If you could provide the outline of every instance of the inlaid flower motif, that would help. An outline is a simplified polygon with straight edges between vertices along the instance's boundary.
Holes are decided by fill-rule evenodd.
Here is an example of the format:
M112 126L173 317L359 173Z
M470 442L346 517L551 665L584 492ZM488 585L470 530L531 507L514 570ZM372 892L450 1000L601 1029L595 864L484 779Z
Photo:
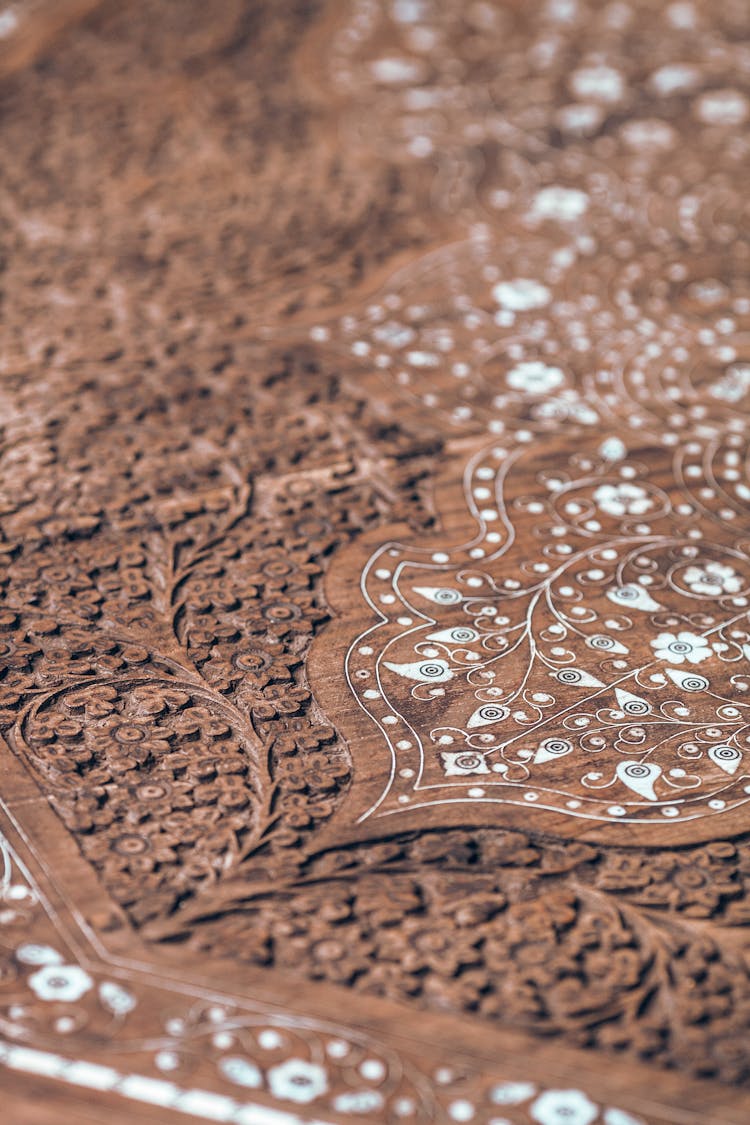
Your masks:
M564 381L564 374L559 367L549 365L537 360L520 362L509 371L506 378L509 386L515 390L536 395L545 394L558 388Z
M441 758L446 776L461 776L469 774L489 774L490 770L483 755L473 750L466 750L457 752L441 752Z
M530 1082L504 1082L497 1085L490 1090L490 1100L496 1105L517 1105L533 1096L537 1088Z
M260 1087L262 1083L262 1075L258 1067L248 1059L238 1056L222 1058L219 1063L219 1067L223 1074L231 1081L239 1085L250 1088Z
M301 1104L310 1102L324 1093L328 1087L326 1072L321 1066L302 1059L292 1058L268 1071L268 1081L271 1092L277 1097L294 1101Z
M93 987L93 980L80 966L47 964L43 966L29 978L28 984L40 1000L55 1002L75 1002Z
M745 121L750 111L748 100L741 91L732 88L709 90L698 99L695 109L698 117L702 122L710 125L725 126L740 125Z
M112 981L103 981L99 987L99 998L104 1007L115 1015L122 1016L127 1014L135 1008L137 1003L135 998L131 992Z
M582 67L572 74L570 81L571 88L578 98L584 101L588 99L604 103L614 103L621 99L625 90L624 80L620 72L611 67L603 65Z
M571 133L585 136L593 133L600 127L605 116L605 112L601 106L593 103L580 103L576 102L562 107L557 113L556 120L559 126L564 130Z
M643 119L628 121L621 129L621 135L626 144L632 149L648 152L666 151L673 147L677 139L675 131L665 122L658 119Z
M729 367L720 379L708 388L712 397L732 403L737 403L745 396L750 388L750 364L737 363Z
M562 394L544 399L534 409L534 417L548 421L561 421L570 420L585 425L595 425L599 420L599 415L588 404L583 401L572 391L563 391Z
M494 299L504 309L515 312L540 308L549 303L551 296L549 289L544 285L534 279L522 278L518 278L510 280L503 281L494 286L492 293Z
M591 1125L598 1115L598 1108L583 1092L573 1089L566 1090L547 1090L534 1101L529 1110L530 1117L541 1125Z
M733 567L714 561L710 561L704 564L687 568L683 576L683 581L694 593L717 597L723 594L737 593L742 588L742 581Z
M60 965L63 959L59 953L51 947L43 944L33 943L25 943L16 950L16 956L19 961L29 965Z
M577 189L567 188L557 185L541 189L534 198L531 209L531 216L538 220L574 221L582 216L588 208L589 198L586 193Z
M599 509L611 516L642 515L653 507L653 502L644 488L638 485L626 482L620 482L616 484L602 484L594 491L594 499Z
M687 631L683 631L677 634L667 633L660 633L651 643L657 657L675 664L681 664L686 661L691 664L698 664L709 658L712 654L712 650L703 636Z
M686 63L672 63L661 67L650 76L649 84L656 93L662 96L667 96L691 90L699 84L701 76L700 72L696 67Z

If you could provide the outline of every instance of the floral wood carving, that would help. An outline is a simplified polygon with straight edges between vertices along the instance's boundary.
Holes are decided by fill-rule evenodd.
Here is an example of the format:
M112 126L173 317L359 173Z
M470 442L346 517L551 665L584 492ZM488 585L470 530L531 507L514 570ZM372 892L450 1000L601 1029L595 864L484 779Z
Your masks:
M9 839L18 833L14 817L3 812L6 835L0 836L0 919L2 980L0 994L0 1066L85 1090L112 1093L134 1112L139 1105L240 1125L302 1125L312 1112L325 1115L325 1125L338 1121L383 1120L383 1114L411 1122L476 1121L500 1108L512 1125L550 1125L567 1118L598 1125L647 1125L646 1119L594 1100L581 1089L503 1077L503 1067L493 1075L467 1069L459 1060L431 1075L377 1038L318 1020L304 1018L239 996L198 988L194 982L164 976L154 987L146 965L139 965L132 956L102 958L72 915L52 904L46 888L30 872L37 858L29 852L27 865Z

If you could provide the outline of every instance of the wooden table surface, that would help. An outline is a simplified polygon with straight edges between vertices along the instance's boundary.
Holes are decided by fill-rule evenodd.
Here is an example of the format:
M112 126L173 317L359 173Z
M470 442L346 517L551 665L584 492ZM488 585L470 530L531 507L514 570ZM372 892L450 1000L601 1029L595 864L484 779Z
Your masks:
M745 0L211 0L22 0L0 10L0 1085L7 1125L214 1121L248 1125L469 1122L479 1125L744 1125L750 1118L750 549L750 8Z

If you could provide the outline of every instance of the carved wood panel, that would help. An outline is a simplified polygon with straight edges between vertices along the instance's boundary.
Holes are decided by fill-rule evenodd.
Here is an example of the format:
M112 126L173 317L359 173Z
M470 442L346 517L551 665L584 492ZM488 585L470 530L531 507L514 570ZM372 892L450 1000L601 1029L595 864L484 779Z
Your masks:
M744 3L344 1L324 4L135 2L17 7L0 27L4 340L0 389L0 727L3 879L0 883L0 1082L19 1123L56 1121L66 1108L84 1120L221 1120L237 1122L460 1121L547 1125L738 1124L747 1119L750 879L750 483L747 479L750 307L747 177L750 151L750 19Z

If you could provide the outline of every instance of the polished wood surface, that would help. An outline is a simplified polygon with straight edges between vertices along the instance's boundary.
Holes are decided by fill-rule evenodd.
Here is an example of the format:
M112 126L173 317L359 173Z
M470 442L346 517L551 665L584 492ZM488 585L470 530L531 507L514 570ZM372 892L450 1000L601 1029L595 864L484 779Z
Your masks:
M0 941L0 1085L11 1123L219 1120L251 1125L398 1121L527 1125L743 1125L750 1116L750 701L750 522L747 439L750 386L750 13L745 3L395 0L38 3L0 10L3 256L0 369Z

